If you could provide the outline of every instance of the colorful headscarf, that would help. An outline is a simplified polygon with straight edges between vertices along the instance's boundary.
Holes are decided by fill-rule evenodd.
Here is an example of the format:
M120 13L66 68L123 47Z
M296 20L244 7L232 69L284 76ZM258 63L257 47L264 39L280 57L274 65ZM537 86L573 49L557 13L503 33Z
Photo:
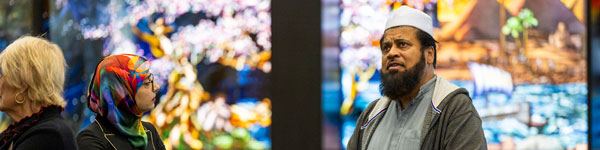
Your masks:
M117 129L122 133L126 135L131 144L136 148L145 148L147 144L147 136L141 122L141 118L143 114L136 105L135 99L135 95L138 89L142 86L143 82L149 73L150 62L144 58L139 56L126 54L108 56L98 64L89 86L88 93L88 107L98 115L105 118Z

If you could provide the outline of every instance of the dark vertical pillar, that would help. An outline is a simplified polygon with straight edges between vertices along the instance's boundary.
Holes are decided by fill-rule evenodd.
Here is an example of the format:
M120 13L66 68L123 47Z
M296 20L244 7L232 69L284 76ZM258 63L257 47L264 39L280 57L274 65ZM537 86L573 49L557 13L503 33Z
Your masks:
M272 16L272 45L273 54L271 59L272 63L272 71L270 75L271 81L272 105L272 149L296 149L309 150L321 149L321 31L321 12L321 0L293 1L284 1L276 0L272 2L271 12Z
M32 13L31 17L32 17L31 21L32 25L31 34L34 36L42 35L48 31L47 25L46 27L43 26L47 23L49 16L49 0L31 0L32 6Z
M588 142L589 149L596 149L600 148L599 129L597 126L598 120L600 116L597 111L600 106L598 100L600 100L600 96L598 90L600 83L598 79L599 75L599 70L600 66L598 63L598 58L592 60L592 57L599 56L599 43L594 43L599 41L598 22L598 17L596 14L596 18L592 18L591 13L591 8L595 6L598 10L598 4L600 4L600 0L585 1L585 20L587 31L587 36L585 50L586 50L587 66L588 100Z

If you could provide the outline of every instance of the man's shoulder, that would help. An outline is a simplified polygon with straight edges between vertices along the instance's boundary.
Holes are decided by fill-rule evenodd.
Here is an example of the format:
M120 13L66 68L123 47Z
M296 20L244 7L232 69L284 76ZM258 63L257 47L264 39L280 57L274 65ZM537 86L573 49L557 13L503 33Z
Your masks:
M459 88L455 90L447 95L445 99L448 99L455 102L469 102L471 101L471 97L469 96L469 92L464 88Z
M467 90L463 88L459 88L455 90L447 95L439 106L442 110L445 110L457 108L461 108L465 107L472 106L472 100ZM469 109L465 109L463 110L467 110Z

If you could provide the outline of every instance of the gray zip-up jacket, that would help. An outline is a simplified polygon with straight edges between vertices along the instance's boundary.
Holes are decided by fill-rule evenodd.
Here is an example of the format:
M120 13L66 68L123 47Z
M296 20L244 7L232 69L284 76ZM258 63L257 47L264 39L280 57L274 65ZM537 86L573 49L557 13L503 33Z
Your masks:
M482 127L482 122L475 108L472 103L467 90L459 87L449 82L439 75L433 92L433 97L431 101L431 107L429 107L424 120L421 141L421 149L425 150L436 149L445 150L449 149L454 150L466 150L487 149L486 141L484 135ZM374 101L362 112L357 122L357 125L351 138L348 144L348 150L366 150L368 146L370 139L379 123L385 114L391 101L385 97Z

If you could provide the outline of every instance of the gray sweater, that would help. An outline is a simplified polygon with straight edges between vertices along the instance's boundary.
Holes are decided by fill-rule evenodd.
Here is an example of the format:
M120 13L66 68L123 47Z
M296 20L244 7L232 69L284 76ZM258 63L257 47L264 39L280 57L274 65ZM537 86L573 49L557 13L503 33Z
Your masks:
M440 76L438 76L435 86L433 97L431 101L431 107L429 107L424 120L421 141L421 149L440 149L444 150L449 149L466 150L483 149L487 149L486 141L483 132L481 120L473 105L466 89L457 87ZM357 122L357 125L351 138L348 144L348 150L366 150L370 140L375 130L385 114L390 102L388 98L384 98L373 101L361 114Z

